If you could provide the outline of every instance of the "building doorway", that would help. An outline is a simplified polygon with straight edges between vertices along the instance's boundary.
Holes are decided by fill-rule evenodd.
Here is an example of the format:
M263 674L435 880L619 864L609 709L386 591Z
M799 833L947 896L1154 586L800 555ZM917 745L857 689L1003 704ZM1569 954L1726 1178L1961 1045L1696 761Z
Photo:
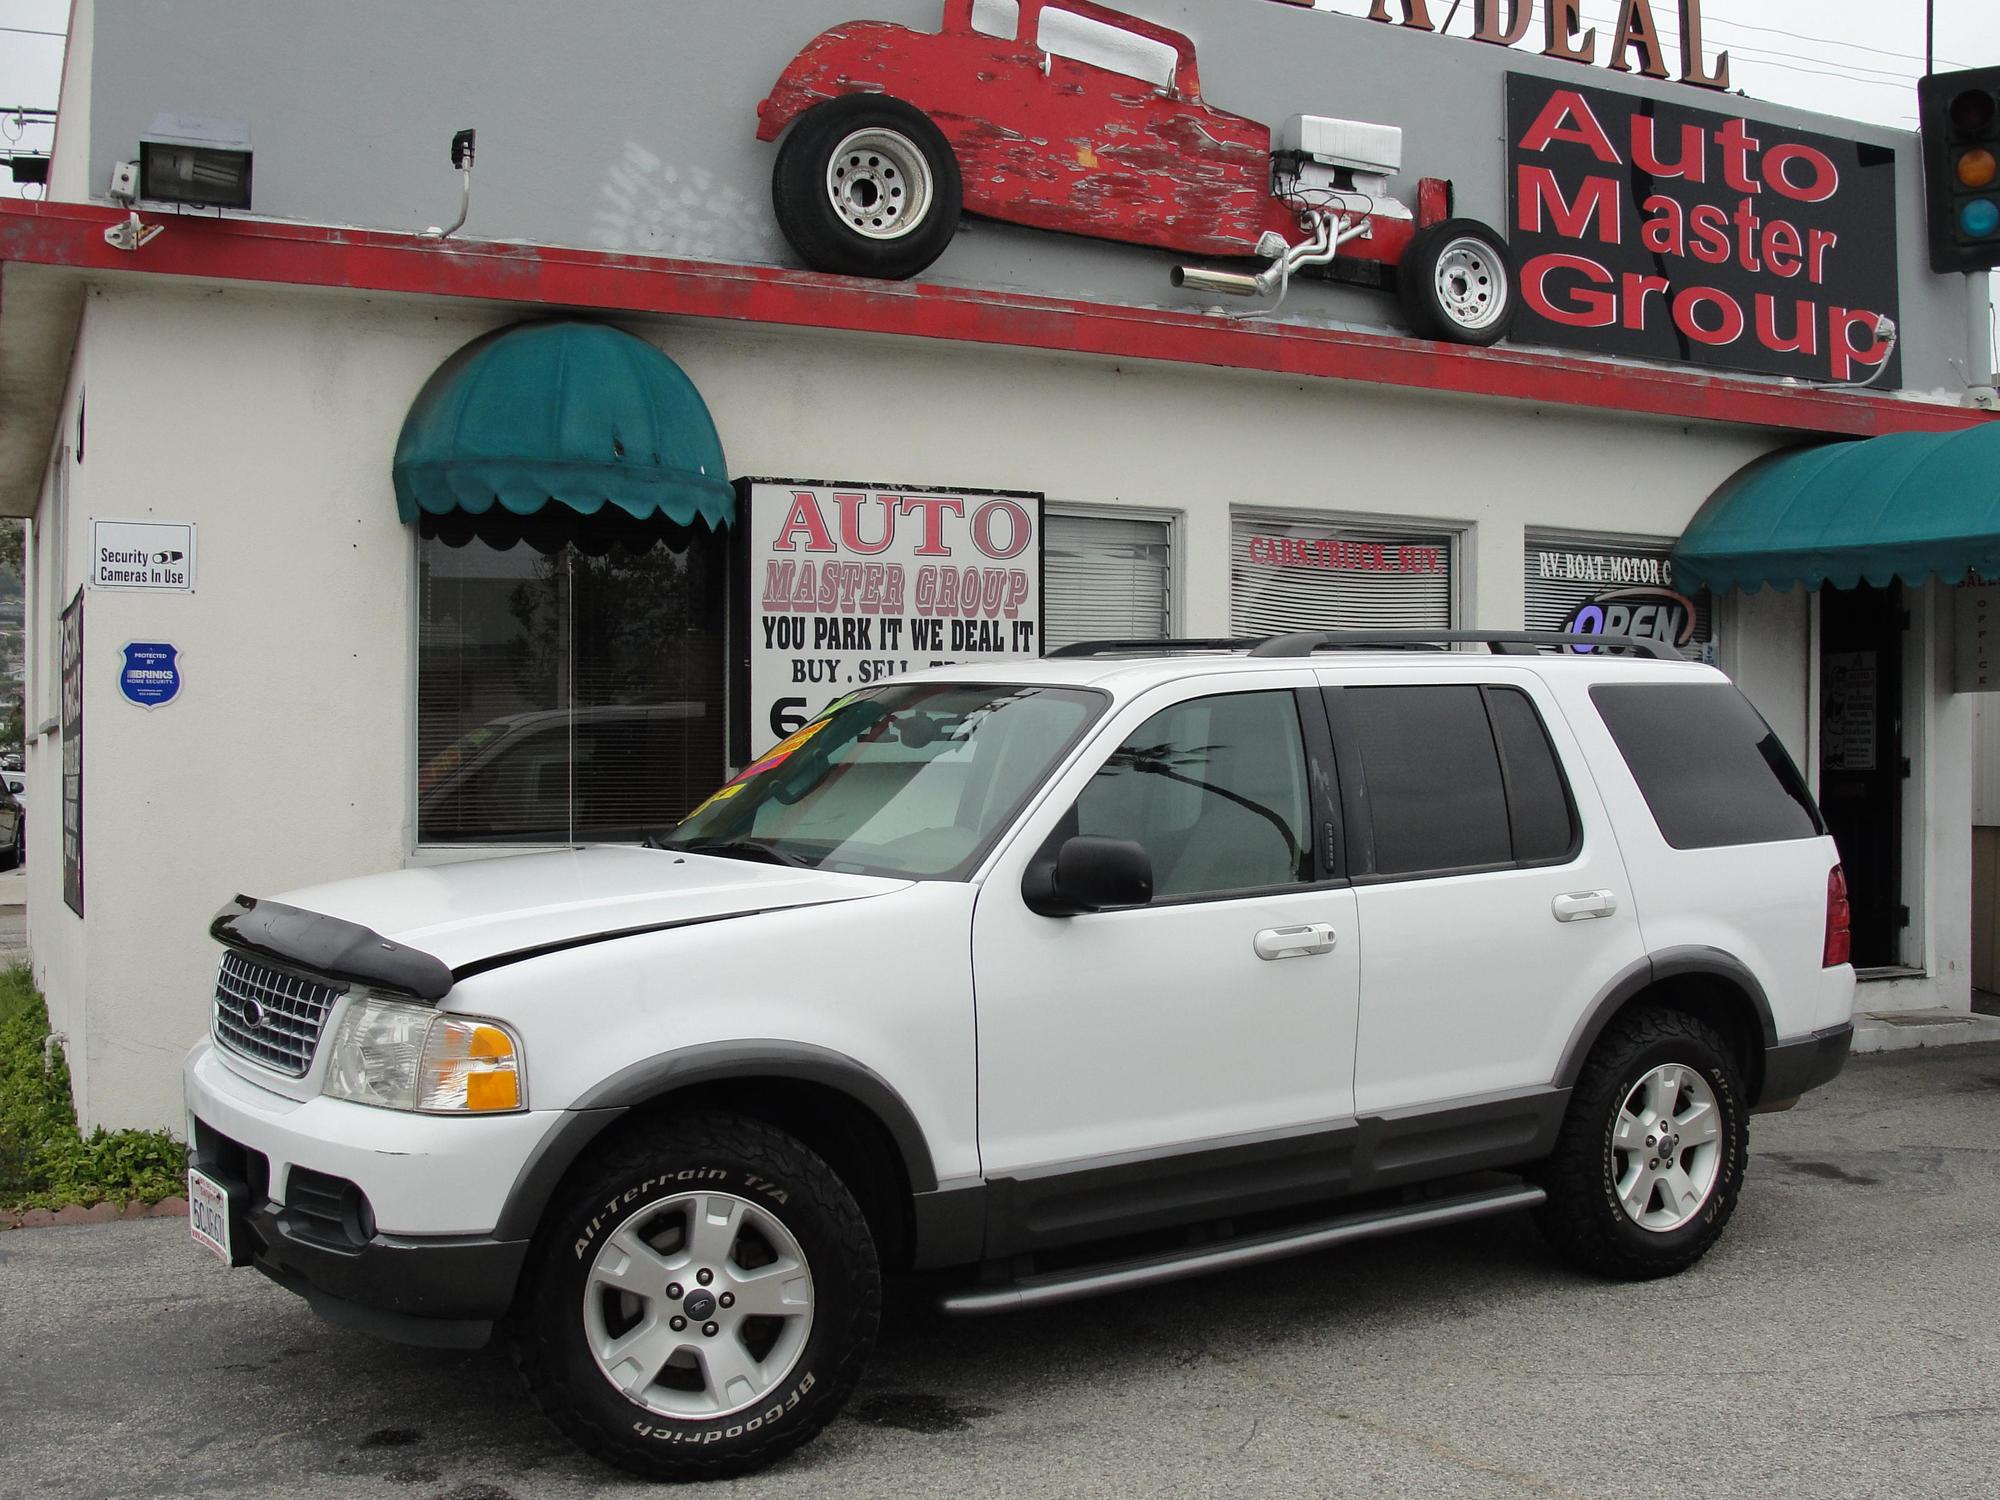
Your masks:
M1820 803L1841 855L1852 906L1853 963L1860 969L1894 967L1905 963L1902 940L1910 918L1902 896L1901 867L1904 786L1910 771L1903 744L1902 646L1909 619L1899 584L1822 589L1820 593Z

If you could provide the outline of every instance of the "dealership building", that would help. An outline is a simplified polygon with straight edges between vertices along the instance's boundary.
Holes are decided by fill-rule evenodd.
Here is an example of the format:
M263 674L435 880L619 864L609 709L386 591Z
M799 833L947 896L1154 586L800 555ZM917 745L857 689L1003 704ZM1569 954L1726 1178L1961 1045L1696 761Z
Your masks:
M838 692L905 668L1107 638L1248 637L1306 628L1630 630L1668 640L1732 674L1809 777L1844 848L1864 1010L1965 1028L1998 915L2000 775L1975 774L2000 523L2000 422L1967 389L1992 383L1982 288L1928 268L1916 136L1764 104L1727 91L1719 54L1667 57L1643 34L1536 32L1513 46L1439 34L1396 5L1378 22L1267 0L910 0L608 1L590 13L495 0L466 22L386 0L307 8L75 4L47 196L0 203L0 514L27 517L29 943L88 1126L179 1124L180 1057L208 1026L219 906L349 874L592 841L632 841L671 823Z

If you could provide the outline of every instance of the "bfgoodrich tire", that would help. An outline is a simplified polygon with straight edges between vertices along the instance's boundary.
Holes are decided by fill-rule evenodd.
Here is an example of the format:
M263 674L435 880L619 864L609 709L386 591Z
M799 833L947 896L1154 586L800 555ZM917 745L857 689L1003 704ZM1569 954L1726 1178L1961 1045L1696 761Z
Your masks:
M873 1346L881 1303L877 1255L866 1222L844 1184L820 1158L791 1136L752 1118L707 1115L672 1121L626 1138L591 1160L553 1207L537 1240L511 1330L514 1358L531 1394L555 1425L593 1455L652 1479L718 1478L759 1469L810 1439L838 1412Z
M773 172L773 206L780 228L799 256L815 270L882 279L903 280L923 271L948 247L962 212L962 183L955 155L943 135L923 113L899 99L856 93L818 104L795 123L780 148Z
M1622 1015L1605 1031L1578 1078L1555 1151L1540 1175L1549 1198L1537 1218L1552 1247L1579 1267L1612 1278L1638 1280L1676 1273L1695 1263L1720 1236L1736 1204L1747 1159L1747 1118L1738 1071L1726 1043L1708 1024L1680 1012L1646 1008Z

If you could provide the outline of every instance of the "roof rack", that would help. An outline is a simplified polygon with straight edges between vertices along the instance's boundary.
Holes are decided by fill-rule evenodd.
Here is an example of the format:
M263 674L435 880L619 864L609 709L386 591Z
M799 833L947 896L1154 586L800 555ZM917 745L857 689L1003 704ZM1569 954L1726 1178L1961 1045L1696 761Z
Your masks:
M1072 643L1047 652L1048 657L1075 657L1170 654L1195 651L1226 652L1250 651L1264 643L1265 637L1246 638L1120 639L1095 640Z
M1258 658L1299 657L1330 649L1443 649L1450 644L1480 644L1494 654L1535 655L1544 647L1579 646L1606 653L1631 652L1666 661L1686 660L1673 647L1654 639L1620 635L1532 631L1401 630L1384 631L1344 629L1286 633L1262 638L1155 640L1108 640L1077 642L1047 653L1051 657L1146 655L1194 651L1243 652Z

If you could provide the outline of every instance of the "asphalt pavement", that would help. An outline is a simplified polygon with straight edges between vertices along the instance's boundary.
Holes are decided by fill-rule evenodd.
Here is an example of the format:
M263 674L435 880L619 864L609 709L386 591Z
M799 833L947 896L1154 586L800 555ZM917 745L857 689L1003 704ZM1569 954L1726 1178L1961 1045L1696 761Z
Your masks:
M2000 1045L1868 1056L1789 1114L1757 1117L1742 1207L1717 1250L1687 1275L1638 1287L1593 1281L1557 1265L1522 1215L1054 1309L976 1321L947 1320L908 1289L893 1298L880 1350L848 1414L792 1460L714 1495L1583 1497L1992 1497L2000 1458L2000 1247ZM502 1357L408 1350L336 1332L252 1271L228 1271L189 1247L183 1220L0 1233L0 1495L304 1497L541 1500L647 1492L572 1450L541 1422Z

